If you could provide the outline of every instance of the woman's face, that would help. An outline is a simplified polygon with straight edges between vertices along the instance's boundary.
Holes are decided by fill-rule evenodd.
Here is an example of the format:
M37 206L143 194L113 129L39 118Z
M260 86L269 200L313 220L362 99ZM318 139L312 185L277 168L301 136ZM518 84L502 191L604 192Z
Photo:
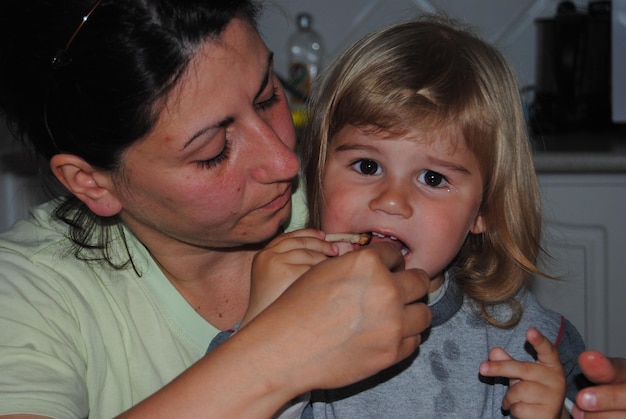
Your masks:
M132 146L124 153L120 175L115 178L116 194L123 207L121 217L144 242L151 240L172 240L198 246L222 248L261 242L273 236L290 214L291 184L298 172L299 164L295 152L295 135L287 102L281 87L273 72L272 57L255 29L242 20L235 19L228 25L220 38L207 43L199 50L183 77L167 100L154 129L149 135Z

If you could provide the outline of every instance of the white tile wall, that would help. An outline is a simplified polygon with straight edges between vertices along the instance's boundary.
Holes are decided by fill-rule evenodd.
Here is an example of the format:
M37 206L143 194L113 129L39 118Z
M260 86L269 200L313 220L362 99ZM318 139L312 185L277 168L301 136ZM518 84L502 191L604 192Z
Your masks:
M322 35L326 50L325 59L326 63L347 46L368 32L387 24L407 19L425 12L430 13L441 11L451 17L475 28L482 37L498 47L511 62L517 74L521 86L533 85L535 67L535 33L534 20L539 17L551 17L555 15L557 6L560 0L314 0L266 0L263 15L260 21L260 27L269 48L275 51L276 70L281 74L285 74L287 67L287 37L295 28L295 16L301 12L308 12L313 16L315 29ZM581 7L586 7L588 1L576 0L576 4Z

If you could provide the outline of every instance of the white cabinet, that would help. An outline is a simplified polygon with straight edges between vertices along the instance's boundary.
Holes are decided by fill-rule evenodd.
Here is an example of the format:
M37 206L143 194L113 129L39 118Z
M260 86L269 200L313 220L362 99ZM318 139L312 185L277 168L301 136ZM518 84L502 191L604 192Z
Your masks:
M542 257L540 267L549 274L559 277L558 281L536 277L531 287L544 305L563 314L576 325L590 349L600 350L612 356L626 356L626 174L539 174L544 212L544 232L542 244L551 257Z

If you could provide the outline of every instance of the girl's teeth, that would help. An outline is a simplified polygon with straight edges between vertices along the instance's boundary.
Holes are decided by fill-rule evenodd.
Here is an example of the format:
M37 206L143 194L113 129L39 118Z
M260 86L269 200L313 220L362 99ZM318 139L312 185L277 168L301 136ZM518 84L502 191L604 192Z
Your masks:
M371 232L372 236L373 236L381 238L388 238L391 240L396 241L400 240L397 237L393 236L387 236L383 234L375 232ZM401 254L404 256L406 256L409 252L409 250L405 247L404 246L401 250Z
M394 236L387 236L383 234L375 232L370 233L374 236L381 238L385 238L386 237L392 240L398 240L398 238Z

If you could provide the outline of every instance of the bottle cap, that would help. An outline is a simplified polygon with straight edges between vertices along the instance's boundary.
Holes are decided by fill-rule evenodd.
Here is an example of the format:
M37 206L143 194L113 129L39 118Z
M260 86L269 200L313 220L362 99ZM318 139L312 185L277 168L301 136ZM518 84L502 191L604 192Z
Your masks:
M296 20L299 27L299 28L304 29L309 29L311 25L312 21L312 18L310 14L306 13L301 13L297 15Z

